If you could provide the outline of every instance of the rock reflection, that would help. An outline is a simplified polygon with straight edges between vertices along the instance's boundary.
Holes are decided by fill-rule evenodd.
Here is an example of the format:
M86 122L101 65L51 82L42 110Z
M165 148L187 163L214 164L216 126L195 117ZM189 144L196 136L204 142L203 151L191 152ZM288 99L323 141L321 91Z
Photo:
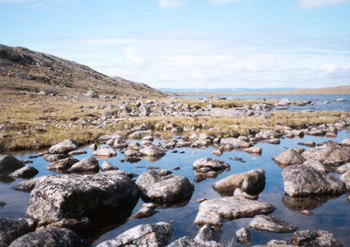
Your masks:
M323 196L302 197L294 197L286 195L284 195L283 199L282 197L282 202L285 207L289 209L294 211L311 210L315 209L321 206L328 201L328 200L337 198L338 196L331 195Z
M207 179L208 178L212 178L214 179L223 172L224 172L224 170L220 170L218 171L201 172L195 172L195 176L193 180L198 183Z
M15 181L15 179L6 175L0 175L0 182L5 184L9 184Z

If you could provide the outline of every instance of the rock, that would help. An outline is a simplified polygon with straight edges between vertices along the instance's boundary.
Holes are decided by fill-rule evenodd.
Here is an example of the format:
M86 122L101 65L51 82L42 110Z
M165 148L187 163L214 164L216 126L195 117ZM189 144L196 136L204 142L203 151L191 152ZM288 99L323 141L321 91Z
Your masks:
M5 205L6 207L6 203L4 202L0 202L0 209L4 207Z
M343 102L345 100L341 98L339 98L335 100L337 101L335 102Z
M74 155L78 155L85 154L88 152L85 150L74 150L70 152L69 151L68 155L73 156Z
M12 156L10 155L0 155L0 175L7 175L25 166L24 165L24 164Z
M316 208L320 207L329 200L332 199L336 198L336 196L328 195L317 196L303 197L294 197L286 195L284 195L282 199L282 202L285 207L291 210L297 211L300 212L304 210L312 210Z
M343 147L335 143L327 143L319 147L311 148L303 152L302 155L305 159L310 159L318 161L322 163L323 165L328 166L338 166L345 163L350 161L350 150Z
M194 247L203 247L202 245L196 242L191 238L187 236L186 236L178 239L171 243L172 244L167 245L167 247L189 247L187 246Z
M121 175L125 176L131 179L138 176L138 174L132 173L127 171L119 170L107 170L109 171L104 171L105 174L108 174Z
M69 158L62 159L54 162L51 162L46 168L46 169L54 171L64 171L70 168L71 168L71 166L79 162L80 161L74 158L69 157Z
M15 171L9 175L10 177L15 178L24 178L26 179L31 178L38 174L39 172L36 168L29 166L25 166Z
M242 173L238 174L234 174L227 177L216 182L212 185L213 189L221 194L230 195L232 196L236 188L240 188L244 192L251 194L256 194L261 192L264 187L265 183L265 172L261 169L255 169L257 170L252 170Z
M142 208L137 212L133 215L132 214L131 218L135 218L139 219L146 218L150 217L156 213L155 209L153 208L143 207L145 208Z
M311 147L315 147L316 143L315 145L315 142L311 141L306 141L302 142L299 142L298 145L306 146Z
M307 210L304 210L300 211L301 214L307 216L312 216L313 214L311 211Z
M294 233L293 237L291 239L291 244L299 246L309 247L307 246L327 247L342 247L342 246L334 237L332 233L325 231L321 231L323 230L315 231L305 230L303 231L299 231Z
M214 151L211 153L217 156L221 156L223 152L221 151L223 150L218 149Z
M222 225L225 219L231 220L237 218L252 217L258 214L266 214L270 213L276 209L270 204L265 202L263 202L245 199L237 197L223 197L223 198L207 200L201 203L200 202L199 211L195 219L194 223L198 225L202 225L206 224L218 226Z
M40 179L41 179L45 177L46 176L42 176L42 177L35 178L21 182L11 188L19 191L30 192L33 188L34 190L35 185L39 178Z
M133 149L132 149L127 149L124 153L125 156L128 157L138 157L143 155L138 151Z
M53 146L49 149L49 152L52 154L65 154L69 152L77 149L78 147L77 143L74 140L68 139L65 140Z
M250 147L251 144L247 142L234 138L222 138L220 142L221 145L228 145L232 148L246 148Z
M29 219L17 218L19 219L11 218L0 218L0 243L3 242L9 245L12 241L21 236L35 229L35 224L33 220Z
M139 225L128 230L118 236L114 239L103 242L96 247L112 247L133 246L139 246L152 247L150 246L158 247L162 247L167 245L171 238L174 232L174 228L169 224L164 222L160 222L155 224L145 224Z
M12 242L9 247L30 247L34 246L47 247L59 247L63 246L80 247L89 246L89 243L82 239L77 234L70 230L65 228L51 227L47 227L47 228L26 234Z
M251 148L246 148L242 151L249 153L256 154L260 154L258 155L262 154L262 148L258 147L249 147Z
M43 154L43 159L47 161L48 162L53 162L63 159L67 158L69 157L65 154L45 154L44 156Z
M234 192L233 191L233 196L238 197L240 197L251 200L256 200L258 199L258 195L256 194L249 194L243 191L239 188L236 188ZM223 196L225 196L225 194L220 194Z
M350 146L350 137L349 137L347 138L346 138L339 143L343 146Z
M91 154L95 156L110 157L116 156L117 154L113 149L107 146L106 146L99 148Z
M118 168L106 161L104 161L101 166L101 171L117 170L118 170Z
M99 97L98 93L92 90L87 91L84 95L87 97L92 98L99 98Z
M165 152L161 149L155 146L150 146L140 149L140 153L145 156L147 156L160 157L165 155Z
M343 183L338 179L330 175L325 174L321 173L310 166L306 166L301 164L302 165L297 165L289 166L283 169L282 174L284 182L284 189L286 194L292 196L307 196L316 195L337 194L341 194L345 192L345 187Z
M240 228L240 229L236 231L236 238L238 243L244 244L248 244L250 241L251 237L251 233L248 228L245 228L244 227Z
M161 176L158 172L151 170L142 173L139 177L136 182L140 189L142 194L142 198L146 201L151 201L164 203L169 204L185 201L189 200L194 190L194 185L190 180L185 177L179 176L165 175L167 176Z
M274 216L258 215L256 215L251 221L249 225L249 227L253 228L255 230L259 231L263 231L279 233L289 233L293 232L299 228L295 226L291 226L286 222Z
M210 158L203 158L196 160L193 164L193 169L197 171L198 172L205 172L213 170L216 171L221 170L225 170L230 168L230 165L227 163L226 162Z
M346 185L346 189L350 191L350 170L348 170L340 176L340 180Z
M210 112L210 115L214 117L225 117L240 118L244 116L244 111L241 111L233 109L216 108L212 108Z
M65 218L71 218L78 219L86 217L93 221L94 223L104 221L111 221L126 217L130 214L137 202L139 197L139 191L135 183L127 177L113 173L105 172L93 175L83 175L79 176L69 175L49 175L37 181L35 187L31 192L30 197L29 204L26 212L27 216L42 224L47 224L59 221Z
M150 130L139 130L141 131L136 131L128 135L128 138L131 139L140 139L144 136L150 135L153 132Z
M277 155L277 156L273 158L273 161L282 167L285 167L296 164L302 164L305 160L305 158L298 152L293 149L289 149L285 151Z
M242 163L246 163L243 159L239 157L233 156L234 157L229 157L230 160L238 161Z
M84 172L98 172L99 168L99 164L95 157L88 157L86 158L85 158L79 162L76 163L67 171L72 172L77 172L75 173Z
M271 144L276 144L274 145L280 144L280 139L276 138L272 138L270 139L265 139L264 142Z
M350 163L347 163L337 168L336 171L338 174L342 174L349 170L350 170Z

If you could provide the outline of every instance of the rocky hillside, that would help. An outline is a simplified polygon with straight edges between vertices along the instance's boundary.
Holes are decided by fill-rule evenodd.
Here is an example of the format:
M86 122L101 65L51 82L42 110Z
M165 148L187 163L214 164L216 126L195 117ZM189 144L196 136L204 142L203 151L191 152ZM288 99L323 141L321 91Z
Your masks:
M159 91L152 88L145 84L133 82L119 77L112 78L98 72L86 66L59 58L52 55L37 52L21 47L11 47L0 44L0 87L1 91L10 90L25 90L38 92L44 90L64 94L80 94L84 93L88 90L94 90L101 94L128 95L158 95L163 94Z

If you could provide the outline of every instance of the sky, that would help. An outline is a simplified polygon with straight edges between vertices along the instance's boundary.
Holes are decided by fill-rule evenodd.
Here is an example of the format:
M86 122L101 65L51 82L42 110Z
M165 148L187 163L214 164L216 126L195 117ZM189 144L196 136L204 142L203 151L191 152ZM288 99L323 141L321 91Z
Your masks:
M109 76L118 76L158 88L281 88L289 87L300 88L314 88L350 85L350 0L0 0L0 44L25 47L33 50L51 54L86 65Z

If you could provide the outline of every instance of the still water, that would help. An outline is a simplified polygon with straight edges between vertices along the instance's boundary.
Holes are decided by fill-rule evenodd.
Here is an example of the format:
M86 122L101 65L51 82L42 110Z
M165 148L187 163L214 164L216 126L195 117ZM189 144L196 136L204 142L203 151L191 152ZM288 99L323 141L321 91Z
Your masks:
M225 161L231 165L231 170L223 172L215 179L209 179L195 184L195 190L192 197L186 205L170 208L158 208L158 213L149 218L143 219L130 219L123 225L113 229L96 239L92 246L95 246L101 242L113 238L132 227L143 223L156 223L162 221L169 222L174 221L175 232L171 241L183 236L194 237L199 230L193 222L198 211L199 203L193 200L203 198L211 199L221 197L210 187L214 182L232 174L244 172L252 169L261 168L266 172L266 185L264 191L260 194L259 199L273 204L277 210L271 214L287 221L292 225L298 226L300 230L308 229L313 230L326 230L332 232L338 241L347 247L350 240L350 204L344 195L337 198L315 198L301 202L291 198L284 197L283 182L280 169L270 158L291 147L298 147L297 142L308 140L319 143L331 138L306 136L301 139L282 139L280 145L260 143L256 145L262 148L263 152L261 156L256 156L246 153L237 151L225 152L220 158L210 153L216 148L211 146L205 149L180 148L175 150L186 152L182 154L169 152L159 160L152 162L144 160L137 163L121 163L119 159L125 157L120 153L115 157L106 160L120 169L140 174L147 169L138 166L156 166L173 171L173 175L185 176L193 181L195 175L192 169L193 162L199 158L210 157ZM29 199L29 194L10 189L22 179L10 182L0 182L0 202L6 202L5 206L0 209L0 217L25 217L25 213ZM251 218L244 218L226 222L221 229L223 233L220 241L225 244L234 239L235 233L240 227L248 227ZM264 244L272 239L289 239L293 234L282 234L252 231L252 242L248 245L259 244ZM54 173L45 168L48 163L40 157L33 159L34 164L28 164L37 168L40 172L37 176ZM330 139L338 142L349 136L349 130L344 130L339 132L337 137ZM16 159L27 160L32 153L20 154L16 153ZM298 212L304 209L312 210L313 216L304 216ZM91 149L85 148L89 153L75 156L78 160L91 155ZM229 160L233 156L241 157L246 163ZM133 212L137 212L143 202L140 198ZM172 170L178 166L180 170ZM237 244L234 246L245 246ZM104 161L100 160L100 165Z

